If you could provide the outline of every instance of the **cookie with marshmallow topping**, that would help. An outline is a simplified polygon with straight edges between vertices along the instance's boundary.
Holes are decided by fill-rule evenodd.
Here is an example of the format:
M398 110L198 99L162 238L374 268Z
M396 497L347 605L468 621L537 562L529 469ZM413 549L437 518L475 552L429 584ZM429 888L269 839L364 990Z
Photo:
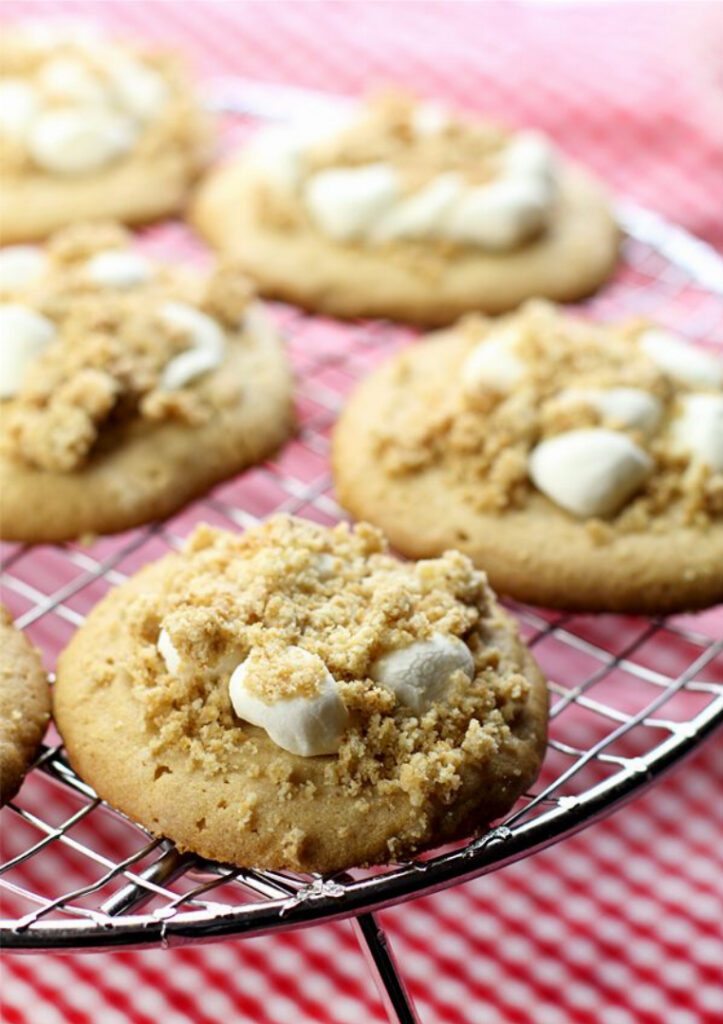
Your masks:
M585 174L562 160L545 137L533 131L511 132L490 123L462 118L438 104L416 102L405 96L391 95L330 113L313 124L267 129L228 165L212 173L198 192L191 214L194 223L218 249L237 256L265 293L320 312L346 317L385 317L429 325L449 323L468 310L504 311L535 295L569 301L597 289L616 263L618 233L601 190Z
M355 515L381 525L397 549L412 557L429 557L455 544L487 571L494 589L533 603L574 609L649 612L701 607L723 600L723 361L720 350L701 347L649 323L593 324L538 300L497 321L473 315L395 357L358 386L336 428L333 459L337 490L342 503Z
M369 525L326 527L279 516L241 536L200 525L182 549L149 566L100 601L60 658L54 700L55 717L74 767L100 795L151 830L207 858L248 866L328 872L359 864L391 861L476 831L506 811L537 776L545 746L547 700L545 683L510 618L499 607L482 574L458 551L412 565L390 557L380 532Z
M133 247L129 232L115 224L92 224L63 229L42 249L23 246L0 249L0 530L4 538L34 542L68 540L87 533L113 533L170 514L213 485L270 454L288 436L292 423L290 375L282 342L249 283L234 266L220 265L208 275L177 265L159 265Z
M41 239L63 226L79 220L112 217L128 223L141 223L179 211L185 201L191 185L209 157L212 128L177 59L170 55L144 53L134 46L112 43L89 25L81 26L58 22L18 24L5 29L0 47L0 240L4 243Z

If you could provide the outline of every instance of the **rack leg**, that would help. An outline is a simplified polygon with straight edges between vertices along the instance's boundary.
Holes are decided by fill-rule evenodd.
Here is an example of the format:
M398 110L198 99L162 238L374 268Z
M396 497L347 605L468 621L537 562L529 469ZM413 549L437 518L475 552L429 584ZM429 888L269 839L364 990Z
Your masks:
M354 918L352 922L357 938L379 990L390 1024L421 1024L397 966L394 956L385 934L373 914L367 913Z

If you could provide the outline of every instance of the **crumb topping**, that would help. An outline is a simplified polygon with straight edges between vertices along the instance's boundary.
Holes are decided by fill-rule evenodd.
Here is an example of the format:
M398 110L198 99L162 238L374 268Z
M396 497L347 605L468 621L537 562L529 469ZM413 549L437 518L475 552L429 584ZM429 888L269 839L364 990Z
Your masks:
M54 339L27 367L19 390L5 408L4 448L9 456L41 469L68 472L82 467L104 434L135 419L148 422L172 419L194 424L207 421L219 405L241 398L241 382L237 382L234 396L229 395L229 382L216 386L209 374L178 389L168 390L161 385L162 372L172 359L192 346L192 334L162 316L165 303L179 301L210 316L224 331L237 332L242 325L245 309L252 297L252 288L238 270L227 263L206 276L178 267L154 265L148 280L126 288L111 288L98 283L87 274L88 260L99 253L130 251L132 235L116 224L75 225L58 233L47 245L48 266L44 274L14 299L51 321L57 331Z
M253 750L254 733L234 716L228 692L229 674L252 653L261 687L301 683L312 691L319 683L312 674L299 680L296 668L283 660L292 645L317 656L332 676L351 719L337 755L323 759L325 780L357 795L369 784L407 793L415 804L435 793L443 801L451 800L460 785L463 768L490 757L511 735L510 729L525 706L530 689L517 661L494 641L501 631L501 614L482 574L458 551L415 564L399 562L388 554L380 532L365 524L327 528L286 517L277 517L241 536L200 525L175 560L159 592L137 594L127 607L128 627L136 638L137 659L128 671L156 754L179 746L208 771L218 771L242 744ZM476 666L473 680L459 671L452 697L417 715L369 677L371 664L383 653L437 633L459 636L468 646ZM190 671L169 674L155 646L162 627ZM309 781L296 785L291 770L282 779L298 799L310 796Z
M6 82L13 88L32 89L32 115L60 110L101 109L126 118L135 125L132 152L119 155L148 159L171 152L181 152L200 168L204 162L209 142L209 123L192 93L182 64L172 55L163 53L149 54L131 46L119 45L100 40L90 46L85 42L59 38L51 47L38 47L21 31L4 31L0 46L0 90ZM34 161L24 128L20 131L9 112L7 118L0 118L0 172L6 181L45 172ZM123 76L134 75L136 67L141 75L149 72L159 78L164 97L161 109L148 115L142 108L147 100L147 84L133 89L129 97ZM15 97L8 96L8 107L18 102ZM62 68L61 77L48 70Z
M492 514L526 507L535 490L528 477L528 455L540 441L576 428L601 426L626 433L653 458L656 469L638 493L613 520L587 520L591 536L602 543L617 533L663 528L665 519L702 526L723 513L723 477L676 446L668 426L680 409L680 399L689 389L672 381L645 354L635 341L651 325L638 320L616 325L594 323L561 313L553 304L538 300L526 303L520 311L495 321L476 314L463 318L449 333L450 348L446 366L420 367L417 349L402 354L393 367L394 396L379 414L379 425L373 432L373 450L389 477L400 478L439 466L473 509ZM509 327L515 333L515 355L522 363L525 375L507 391L465 386L463 367L473 350L487 337ZM582 396L571 401L562 392L615 387L636 388L659 400L663 413L659 427L651 435L607 417Z

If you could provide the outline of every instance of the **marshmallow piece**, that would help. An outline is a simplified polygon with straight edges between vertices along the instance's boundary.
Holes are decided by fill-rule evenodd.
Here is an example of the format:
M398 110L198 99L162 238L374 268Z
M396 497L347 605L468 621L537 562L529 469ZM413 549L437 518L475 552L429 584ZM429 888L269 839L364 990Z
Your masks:
M15 395L21 387L28 367L53 340L56 335L56 328L53 322L26 306L11 303L0 305L0 398L9 398Z
M655 328L645 331L638 339L638 343L645 354L667 375L675 380L692 387L723 387L723 361L715 355L696 347L667 331Z
M90 71L88 67L75 58L68 56L58 56L50 59L41 68L36 79L45 96L50 99L76 105L100 105L107 102L107 92L99 78Z
M167 669L171 675L178 676L182 669L182 661L178 652L174 646L168 633L165 628L162 628L159 634L157 645L157 649L163 659Z
M164 390L175 390L183 387L195 378L221 366L225 353L225 336L223 331L215 320L198 310L183 303L171 301L163 304L159 312L163 320L170 326L187 332L190 338L190 348L171 359L166 365L160 378L159 387Z
M31 85L21 78L6 78L0 82L0 132L11 138L21 140L25 138L36 115L39 105L37 93Z
M25 287L39 278L44 272L47 262L44 253L36 247L23 245L0 248L0 293L5 293Z
M526 376L527 370L525 362L514 352L520 339L519 331L513 326L508 326L492 333L475 346L463 365L462 378L465 390L471 394L483 391L491 391L506 394L513 390Z
M349 241L365 237L382 215L388 212L400 196L400 186L397 172L388 164L376 163L358 167L323 170L311 176L304 189L305 202L314 222L326 234L337 241Z
M141 255L129 250L107 250L95 254L84 265L84 275L95 284L110 288L127 289L147 282L152 274L152 267L149 261Z
M422 138L439 135L445 131L450 123L450 117L447 109L443 104L433 101L428 101L417 104L412 111L411 120L412 133L417 137Z
M279 191L290 192L298 186L303 176L303 157L315 146L331 140L358 118L358 110L354 106L350 109L325 109L323 120L319 117L311 121L303 121L284 127L276 126L265 129L257 133L247 149L248 158L258 170L263 171L265 180Z
M460 669L471 681L475 673L474 659L467 645L457 637L435 633L429 640L413 642L406 647L388 652L377 659L370 668L370 677L376 682L394 692L400 702L408 706L417 714L423 713L433 702L443 700L448 692L451 676Z
M544 182L535 178L502 176L491 183L466 189L461 198L453 207L447 219L444 232L451 240L468 243L495 250L505 250L519 244L544 225L549 205L548 188Z
M588 428L565 432L540 443L530 454L528 472L536 487L555 503L579 518L610 516L617 512L641 485L653 470L653 463L649 456L625 434L601 428Z
M30 132L28 142L31 155L36 163L43 169L53 173L70 175L88 173L104 166L132 148L137 135L136 128L128 118L111 112L101 107L88 107L81 109L65 109L51 110L41 115L35 122Z
M461 176L453 172L434 177L428 184L407 198L394 205L381 219L372 232L372 241L381 242L407 238L424 238L439 234L441 224L454 203L463 195L464 187Z
M623 428L638 429L649 435L654 433L660 424L663 412L662 404L655 396L641 389L626 387L613 387L609 388L572 388L561 391L556 400L565 403L584 403L593 407L603 419L610 420Z
M162 75L154 69L146 66L138 60L125 54L117 54L107 67L113 94L119 104L129 114L143 123L160 116L169 99L169 89Z
M683 450L691 453L696 460L705 463L715 472L723 472L723 395L703 393L684 395L681 400L683 408L681 414L673 421L672 428L673 437Z
M531 131L523 131L514 136L502 152L503 168L503 173L512 176L531 176L544 181L551 182L554 176L554 160L551 146L546 138L542 134Z
M287 654L317 671L317 686L315 695L283 697L272 702L265 701L250 689L248 684L253 679L254 663L253 653L234 670L229 683L229 692L232 705L238 717L265 730L272 741L288 752L306 757L334 753L338 750L348 722L348 712L337 690L335 681L320 658L296 646L287 648Z
M161 628L156 645L158 651L164 661L167 670L170 674L178 677L198 671L198 667L192 659L184 660L174 645L168 632L165 628ZM238 653L226 652L219 657L211 667L212 671L228 676L238 664Z

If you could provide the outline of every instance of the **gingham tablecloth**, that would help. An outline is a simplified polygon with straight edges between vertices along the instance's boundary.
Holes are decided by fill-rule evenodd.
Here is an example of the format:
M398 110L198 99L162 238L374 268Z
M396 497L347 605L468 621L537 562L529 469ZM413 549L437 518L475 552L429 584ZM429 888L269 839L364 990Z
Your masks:
M713 3L584 5L413 3L3 3L2 18L66 14L86 16L154 42L185 49L205 82L226 74L352 93L391 80L501 117L514 124L537 124L622 193L668 215L718 246L723 246L723 4ZM381 914L424 1024L712 1024L723 1020L723 751L719 736L643 798L576 837L497 874ZM341 923L272 937L178 950L84 956L4 957L2 968L2 1019L8 1024L369 1024L385 1018L349 924Z

